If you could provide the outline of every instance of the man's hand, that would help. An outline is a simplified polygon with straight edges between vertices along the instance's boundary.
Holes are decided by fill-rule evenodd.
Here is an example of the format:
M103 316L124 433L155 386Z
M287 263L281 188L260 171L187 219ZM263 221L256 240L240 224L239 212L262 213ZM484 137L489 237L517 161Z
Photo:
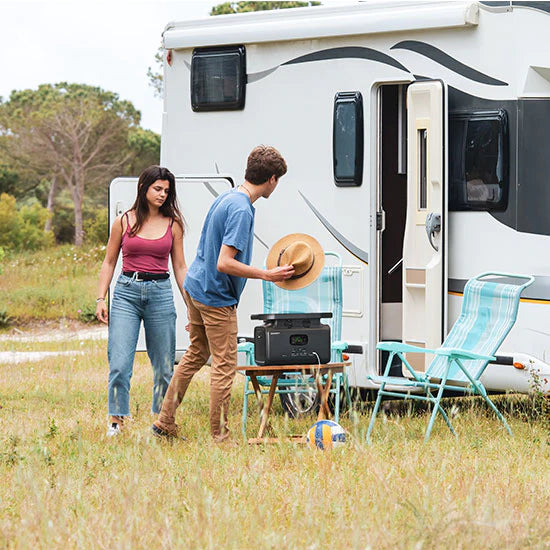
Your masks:
M294 274L294 269L293 265L284 265L268 270L264 270L264 277L266 281L275 282L283 281L291 278Z

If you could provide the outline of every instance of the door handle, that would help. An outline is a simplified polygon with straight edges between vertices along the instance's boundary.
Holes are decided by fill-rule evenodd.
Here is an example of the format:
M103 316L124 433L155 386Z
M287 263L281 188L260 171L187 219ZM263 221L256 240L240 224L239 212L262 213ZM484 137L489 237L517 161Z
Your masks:
M437 213L432 212L427 215L425 223L425 227L428 237L430 244L435 251L439 251L439 247L434 244L433 239L434 236L441 231L441 215Z

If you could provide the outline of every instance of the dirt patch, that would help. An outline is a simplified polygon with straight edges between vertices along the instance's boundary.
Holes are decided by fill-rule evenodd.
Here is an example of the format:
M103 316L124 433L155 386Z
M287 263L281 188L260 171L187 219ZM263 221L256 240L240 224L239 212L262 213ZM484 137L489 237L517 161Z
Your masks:
M106 325L95 323L84 323L72 320L66 320L53 321L35 322L11 328L0 334L0 341L42 342L72 340L106 339L108 334L108 329Z

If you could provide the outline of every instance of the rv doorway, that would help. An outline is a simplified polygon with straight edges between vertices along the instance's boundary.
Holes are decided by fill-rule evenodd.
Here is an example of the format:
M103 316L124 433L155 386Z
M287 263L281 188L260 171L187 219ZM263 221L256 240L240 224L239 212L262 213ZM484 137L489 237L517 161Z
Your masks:
M384 340L402 341L402 263L407 201L406 150L406 84L392 84L379 87L379 148L379 180L378 194L379 210L384 221L383 229L379 234L378 252L379 308L379 339ZM387 359L387 352L378 353L378 367L380 374L383 370ZM401 361L396 361L391 370L392 375L401 376Z

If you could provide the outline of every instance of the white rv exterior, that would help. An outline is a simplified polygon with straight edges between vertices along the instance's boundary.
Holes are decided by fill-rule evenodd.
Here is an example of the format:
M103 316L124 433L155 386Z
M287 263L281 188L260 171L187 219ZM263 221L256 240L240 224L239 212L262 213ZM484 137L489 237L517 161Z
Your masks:
M286 233L303 232L315 236L325 249L342 255L344 268L343 340L363 351L351 356L350 384L362 388L375 387L366 376L380 373L381 360L375 346L380 339L402 340L431 348L439 345L460 311L463 285L470 277L485 271L528 273L537 277L521 302L517 323L499 351L503 363L520 363L528 367L522 370L510 364L489 365L482 381L488 389L528 391L533 382L529 370L539 371L542 379L550 372L550 154L550 9L545 2L372 1L350 6L305 8L225 16L168 24L163 35L167 52L161 162L178 175L179 202L188 225L185 241L186 260L191 263L208 206L218 193L242 182L248 153L257 143L271 144L279 149L290 167L271 199L256 202L254 265L262 266L269 247ZM192 106L194 55L244 48L246 74L244 107L233 110L194 110ZM363 172L354 182L335 183L335 154L346 163L345 129L335 112L349 101L362 110L362 126L355 126L353 168ZM239 335L253 335L252 313L262 312L261 281L248 280L239 308ZM129 206L136 190L125 180L116 180L111 188L111 215ZM186 347L184 304L179 298L178 349ZM439 215L441 229L429 237L424 224L429 214ZM411 358L421 370L424 359ZM482 165L486 175L472 174Z

